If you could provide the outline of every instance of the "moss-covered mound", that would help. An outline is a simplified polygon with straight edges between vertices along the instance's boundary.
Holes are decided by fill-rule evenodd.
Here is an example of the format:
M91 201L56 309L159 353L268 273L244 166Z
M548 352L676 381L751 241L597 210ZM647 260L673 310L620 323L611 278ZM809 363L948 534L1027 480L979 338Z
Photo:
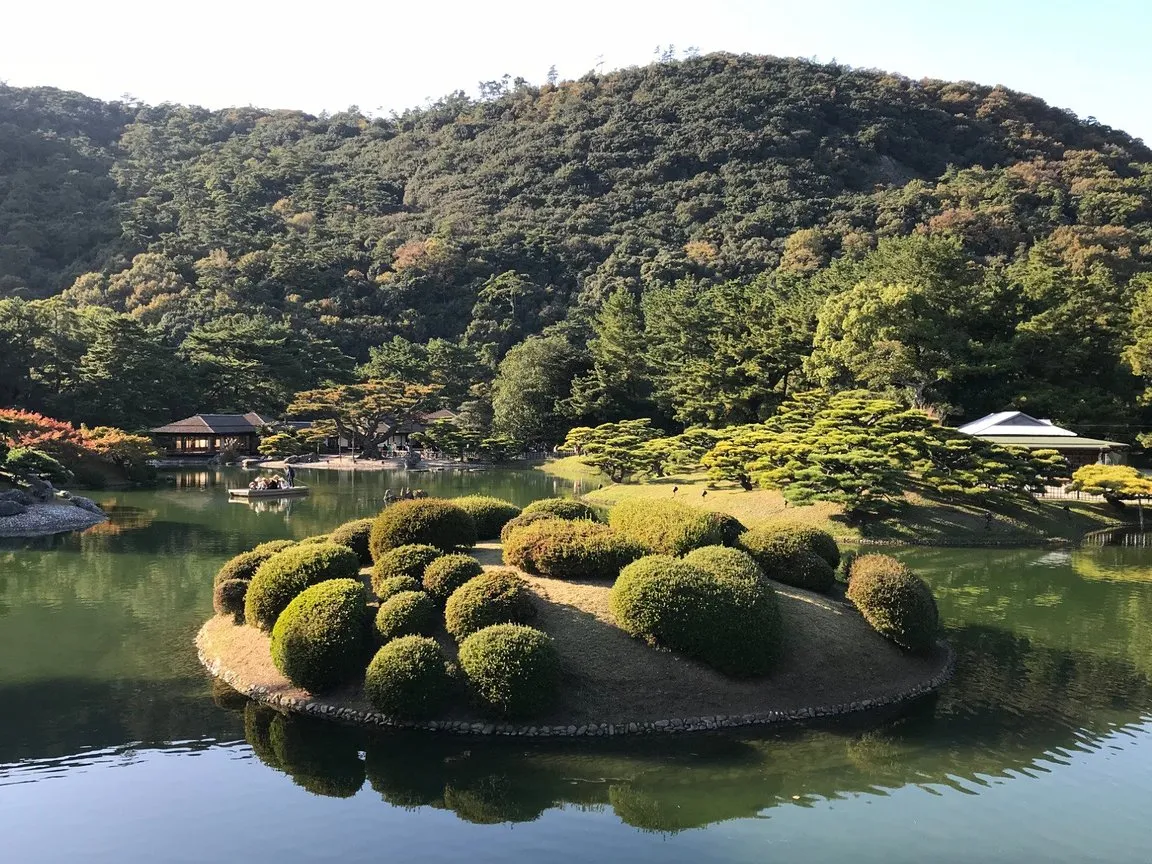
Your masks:
M498 624L483 629L469 636L459 645L459 663L476 696L491 709L502 715L510 717L527 716L547 709L556 697L560 678L560 667L555 645L548 635L531 627L517 624Z
M374 620L376 632L381 642L386 643L398 637L412 635L431 635L438 625L440 618L438 604L424 591L401 591L380 604Z
M307 588L289 603L277 619L272 631L270 647L272 659L277 669L294 684L312 693L323 692L353 680L362 674L367 653L367 596L363 583L355 579L332 579Z
M547 513L568 520L588 520L597 521L599 517L594 508L582 502L565 498L548 498L534 501L523 508L522 514L526 515L538 513Z
M451 679L445 655L435 640L426 636L408 635L392 640L378 651L368 666L365 677L365 693L372 706L385 714L407 719L424 719L433 716L443 708L451 689Z
M424 571L431 562L445 554L440 548L426 544L407 544L387 551L377 558L372 568L371 579L374 593L381 599L385 599L382 591L384 586L399 577L408 577L418 582L422 579Z
M329 538L331 542L348 547L356 554L362 566L370 566L373 562L369 547L369 538L373 522L372 518L362 518L343 523L330 533Z
M611 591L611 610L619 626L631 635L697 659L728 675L739 676L763 675L770 670L777 653L780 636L779 614L774 592L763 580L719 577L687 562L666 556L648 556L625 567Z
M226 581L236 579L248 581L253 577L258 567L275 554L294 545L294 541L286 540L279 540L263 543L249 551L241 553L228 560L214 576L214 586Z
M477 539L475 521L465 510L450 501L439 499L401 500L386 507L374 520L369 539L371 553L374 561L379 561L386 552L401 546L413 544L430 545L447 552L469 548L475 544Z
M536 610L532 595L525 581L512 570L489 570L467 581L453 592L449 598L445 610L445 624L448 631L458 642L475 632L495 624L506 623L528 624L535 618Z
M790 525L777 526L769 525L747 531L740 537L740 545L751 554L768 578L790 585L818 592L828 592L835 582L834 565L829 562L831 551L828 544L835 549L835 560L839 562L839 551L833 538L823 532L801 526L801 531Z
M864 617L879 633L902 647L915 652L927 652L933 648L939 635L940 627L938 608L931 590L927 584L898 561L885 555L864 555L855 560L851 569L847 595Z
M499 537L502 529L507 522L520 515L521 509L510 502L495 497L475 495L452 499L452 503L460 507L472 517L476 526L477 540L491 540Z
M617 504L609 513L609 525L620 534L639 544L646 552L679 556L701 546L720 545L725 536L719 521L709 512L670 500L630 499Z
M592 522L549 519L516 529L510 535L503 549L504 562L534 575L567 580L613 580L622 567L644 554L638 543L622 536L608 526Z
M359 562L354 553L346 547L330 543L298 544L273 555L258 568L251 581L245 600L245 619L248 624L266 630L271 628L280 614L295 597L310 586L331 579L357 578L359 570Z

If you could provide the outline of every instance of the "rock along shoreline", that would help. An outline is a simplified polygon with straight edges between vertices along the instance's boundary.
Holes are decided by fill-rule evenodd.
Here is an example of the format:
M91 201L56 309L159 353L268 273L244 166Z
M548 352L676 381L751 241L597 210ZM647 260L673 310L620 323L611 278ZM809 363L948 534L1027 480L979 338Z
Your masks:
M45 536L72 531L83 530L108 520L107 514L90 510L69 502L46 502L29 505L24 512L0 518L0 538L27 538Z

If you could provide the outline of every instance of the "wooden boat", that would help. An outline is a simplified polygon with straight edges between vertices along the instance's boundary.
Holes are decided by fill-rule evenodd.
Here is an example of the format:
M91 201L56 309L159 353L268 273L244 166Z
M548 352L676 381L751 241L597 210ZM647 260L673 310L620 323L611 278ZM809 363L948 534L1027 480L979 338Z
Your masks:
M232 488L228 490L229 498L261 499L291 497L301 497L309 494L309 487L301 485L272 489Z

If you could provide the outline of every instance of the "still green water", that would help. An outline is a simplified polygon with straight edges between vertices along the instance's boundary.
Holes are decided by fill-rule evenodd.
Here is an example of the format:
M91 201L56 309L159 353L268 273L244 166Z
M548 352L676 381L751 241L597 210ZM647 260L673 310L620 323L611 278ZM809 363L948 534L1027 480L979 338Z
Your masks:
M386 487L417 486L435 494L492 493L521 503L566 491L568 484L527 471L363 474L301 473L314 495L285 504L229 504L223 491L243 474L186 471L170 489L102 494L114 519L85 533L33 541L0 541L0 826L4 861L203 861L241 856L246 860L501 861L967 861L1148 862L1152 852L1152 550L1128 547L1077 551L917 549L896 552L933 583L958 656L958 676L939 695L896 713L834 725L704 736L559 742L450 739L415 733L374 734L274 715L213 686L196 662L191 638L211 609L211 576L224 559L265 539L311 535L379 509Z

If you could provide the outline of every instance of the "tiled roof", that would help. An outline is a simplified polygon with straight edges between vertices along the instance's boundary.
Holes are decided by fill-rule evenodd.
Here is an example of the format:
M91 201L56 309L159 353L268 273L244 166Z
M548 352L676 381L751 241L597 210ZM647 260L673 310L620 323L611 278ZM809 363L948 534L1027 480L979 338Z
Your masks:
M1017 446L1032 449L1059 449L1063 450L1074 449L1098 450L1103 449L1127 449L1128 445L1104 440L1087 438L1075 435L1069 436L1052 436L992 435L981 434L976 437L1004 446Z
M260 426L266 425L264 420L256 413L250 412L246 414L199 414L150 430L154 433L183 434L200 434L235 435L256 432Z

